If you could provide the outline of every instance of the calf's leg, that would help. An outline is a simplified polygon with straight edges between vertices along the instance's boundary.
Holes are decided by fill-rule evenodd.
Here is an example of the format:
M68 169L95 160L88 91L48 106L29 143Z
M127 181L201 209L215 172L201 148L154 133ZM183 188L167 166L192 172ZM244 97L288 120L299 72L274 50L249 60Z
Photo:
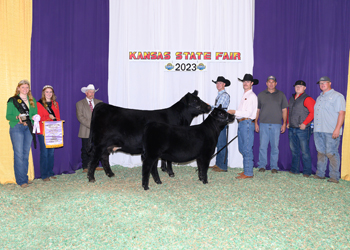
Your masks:
M94 176L95 170L98 165L100 158L101 154L101 150L100 147L94 147L94 145L90 154L90 161L88 165L88 171L87 176L89 180L89 182L95 182L95 178Z
M165 160L161 160L161 169L163 172L167 172L167 168L166 161Z
M106 174L108 177L112 177L116 175L112 172L112 171L110 167L109 160L109 155L106 151L105 153L103 153L101 158L101 162Z
M175 175L172 168L172 162L171 161L167 161L167 172L170 177L174 177Z
M161 160L161 169L163 172L167 172L170 177L174 177L175 175L172 168L172 162L170 161Z
M162 184L162 183L160 179L157 167L157 161L155 161L155 162L151 168L151 173L154 180L157 184Z
M149 188L149 180L150 174L152 170L152 168L157 161L158 160L157 158L153 159L146 156L144 156L144 160L142 166L142 188L143 186L144 190L148 190Z
M208 182L208 178L207 174L209 166L210 160L211 159L199 158L197 160L198 170L199 180L203 182L203 184L207 184Z

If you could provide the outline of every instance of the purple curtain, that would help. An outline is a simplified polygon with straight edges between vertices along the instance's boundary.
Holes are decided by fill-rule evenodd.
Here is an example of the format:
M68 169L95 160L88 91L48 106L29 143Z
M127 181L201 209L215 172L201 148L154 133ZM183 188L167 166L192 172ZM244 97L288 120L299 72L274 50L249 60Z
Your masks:
M346 97L350 42L350 31L349 27L350 21L349 13L350 7L350 0L295 0L291 1L269 0L256 0L254 48L254 77L260 80L260 84L254 87L254 92L257 94L266 89L266 80L269 75L274 75L277 79L277 88L285 93L288 100L294 92L293 84L298 80L304 80L307 85L306 93L316 100L321 92L316 83L321 76L328 76L332 81L332 87ZM280 138L279 151L280 149L278 166L282 170L289 170L291 166L291 152L289 147L288 132L286 131ZM316 171L317 155L312 135L310 142L313 170ZM256 167L258 162L259 142L259 135L255 132L254 154Z
M43 86L48 84L53 86L60 107L61 119L65 120L64 127L64 147L55 150L55 159L54 170L55 174L72 173L80 167L81 157L80 158L81 141L78 137L79 123L76 117L75 103L86 96L81 91L82 87L92 83L99 89L95 96L105 102L108 102L108 53L109 31L109 0L53 0L47 1L33 0L33 21L31 51L31 81L33 94L36 99L40 99ZM32 148L36 178L40 178L40 148L38 144L37 149Z

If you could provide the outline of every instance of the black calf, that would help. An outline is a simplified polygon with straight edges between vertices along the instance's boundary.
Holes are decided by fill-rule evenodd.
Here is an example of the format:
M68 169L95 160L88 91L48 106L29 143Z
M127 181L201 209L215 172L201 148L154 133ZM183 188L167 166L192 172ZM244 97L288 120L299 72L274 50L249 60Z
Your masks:
M156 183L161 183L157 170L157 160L160 158L172 162L187 162L196 159L198 167L198 172L199 178L204 184L208 183L207 173L210 161L215 149L220 132L227 124L234 121L235 117L220 107L214 109L203 123L199 125L187 127L177 126L153 122L147 125L143 137L143 148L144 152L142 156L143 161L142 170L142 185L146 191L149 189L149 177L151 173Z
M175 125L188 126L190 125L194 117L200 114L207 113L212 108L198 97L198 90L192 93L188 93L177 102L169 108L158 110L142 110L128 109L114 106L104 103L100 103L96 105L93 111L90 129L91 158L88 168L88 178L90 182L95 182L94 173L99 161L101 161L105 171L106 175L110 177L114 176L109 164L108 159L109 154L119 151L122 151L133 155L142 153L142 137L144 129L147 123L152 122L157 122ZM169 176L173 175L173 171L169 171Z

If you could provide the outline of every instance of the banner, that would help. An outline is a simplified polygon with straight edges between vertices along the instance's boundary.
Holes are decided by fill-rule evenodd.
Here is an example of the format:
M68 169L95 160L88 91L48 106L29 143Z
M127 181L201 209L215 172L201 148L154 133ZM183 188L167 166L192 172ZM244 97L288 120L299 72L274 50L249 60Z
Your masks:
M54 148L63 147L63 134L64 136L63 127L63 121L44 121L44 130L45 142L46 148Z
M237 50L220 50L212 51L208 50L202 51L194 51L186 50L182 51L178 50L154 51L147 51L133 50L128 52L128 57L129 61L140 62L160 62L164 64L163 70L170 72L191 71L207 71L207 63L228 62L242 62L242 53Z

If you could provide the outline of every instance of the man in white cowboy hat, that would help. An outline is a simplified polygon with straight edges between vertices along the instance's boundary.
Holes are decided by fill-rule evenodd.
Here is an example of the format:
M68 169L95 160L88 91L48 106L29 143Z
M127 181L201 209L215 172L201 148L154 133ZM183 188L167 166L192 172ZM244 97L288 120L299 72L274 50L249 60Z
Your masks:
M227 130L227 126L225 126L225 127L221 132L218 138L217 146L217 152L220 150L222 151L218 153L216 157L216 161L215 165L210 167L213 171L218 172L227 172L227 168L228 154L227 148L223 150L221 150L226 144L227 142L227 136L226 134ZM212 80L216 85L217 91L218 89L218 94L215 101L215 105L212 106L212 109L216 108L221 104L223 109L227 110L228 107L230 102L230 95L226 92L225 87L231 86L230 85L230 81L222 76L218 76L216 81Z
M238 122L238 142L239 150L243 157L243 172L238 175L235 179L242 179L253 178L254 157L253 152L254 136L255 124L254 122L256 117L258 104L258 100L256 94L252 91L252 86L258 84L259 80L253 78L252 74L245 74L243 79L238 78L243 84L244 93L242 97L239 105L237 110L229 110L228 113L235 114Z
M78 137L82 139L82 145L81 152L82 164L83 172L87 172L87 170L89 159L89 155L87 151L88 142L89 138L90 130L90 126L92 114L93 109L97 103L102 102L102 101L94 98L95 93L98 89L96 90L93 84L90 84L86 87L81 88L81 91L86 94L86 98L83 99L76 103L76 112L77 118L80 123L80 125ZM100 167L97 167L96 170L104 170Z

